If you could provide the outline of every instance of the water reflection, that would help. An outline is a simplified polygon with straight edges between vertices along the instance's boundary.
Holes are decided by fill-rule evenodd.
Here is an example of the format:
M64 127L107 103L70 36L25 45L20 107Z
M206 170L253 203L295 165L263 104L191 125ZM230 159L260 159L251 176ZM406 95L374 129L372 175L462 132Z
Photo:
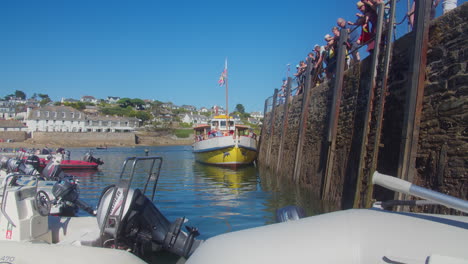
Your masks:
M324 213L339 210L335 205L323 201L309 189L298 184L294 184L283 176L283 177L265 169L261 169L259 174L261 181L261 187L265 192L269 192L273 195L265 203L269 211L275 211L280 208L290 205L295 205L301 207L305 210L307 216L311 216Z
M189 220L187 225L198 227L201 234L200 238L204 239L224 233L274 223L276 210L287 205L295 205L303 207L308 215L313 215L331 210L325 206L305 188L293 184L289 184L276 175L260 170L253 166L249 166L233 170L226 168L206 165L195 162L192 151L191 146L166 146L158 147L110 148L106 150L95 151L94 155L105 162L94 174L90 172L78 172L79 176L81 192L80 196L91 205L96 205L102 190L107 186L118 182L123 163L126 158L132 156L144 156L147 149L150 155L163 157L163 163L154 202L164 215L171 221L184 216ZM79 157L89 149L78 149L72 149L72 158Z
M193 168L193 174L201 181L217 187L217 190L225 194L229 194L238 195L244 192L257 190L257 184L258 172L254 166L250 166L239 168L236 170L232 170L232 169L202 164L195 162Z

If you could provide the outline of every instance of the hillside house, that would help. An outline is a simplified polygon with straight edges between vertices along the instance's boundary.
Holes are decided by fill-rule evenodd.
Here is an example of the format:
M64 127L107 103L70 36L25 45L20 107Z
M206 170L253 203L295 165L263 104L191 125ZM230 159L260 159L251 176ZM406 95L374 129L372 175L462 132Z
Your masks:
M207 124L209 120L207 119L209 118L203 115L199 115L191 113L190 114L186 113L181 119L182 122L195 125L203 124Z

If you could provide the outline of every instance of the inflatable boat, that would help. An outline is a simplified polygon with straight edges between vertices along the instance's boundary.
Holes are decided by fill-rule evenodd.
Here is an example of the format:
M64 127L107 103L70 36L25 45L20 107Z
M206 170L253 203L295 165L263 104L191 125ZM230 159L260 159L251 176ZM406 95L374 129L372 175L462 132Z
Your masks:
M376 203L374 208L346 210L293 220L287 217L285 222L224 234L208 239L200 245L186 263L191 264L205 264L218 263L229 264L270 263L383 263L468 263L468 217L462 216L423 214L386 211L381 208L381 203ZM419 187L393 177L375 173L373 177L374 183L396 191L418 196L432 203L442 204L468 214L468 202Z

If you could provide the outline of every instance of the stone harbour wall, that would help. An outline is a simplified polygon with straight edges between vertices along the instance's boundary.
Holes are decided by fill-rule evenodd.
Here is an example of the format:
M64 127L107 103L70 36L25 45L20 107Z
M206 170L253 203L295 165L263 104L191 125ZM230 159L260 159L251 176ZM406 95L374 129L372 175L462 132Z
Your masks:
M421 186L467 200L468 196L468 74L467 70L468 46L468 3L464 3L456 9L432 21L429 30L429 38L422 110L419 126L419 135L416 159L416 174L412 181ZM289 108L282 155L278 157L283 126L282 118L284 105L279 105L274 112L265 115L260 141L258 162L261 168L269 170L282 177L297 181L298 184L307 185L318 195L322 194L324 186L325 168L329 148L327 139L329 114L332 104L333 82L327 82L311 89L304 141L300 157L302 164L298 179L293 179L303 95L294 96L288 104ZM393 193L375 186L372 198L369 194L370 165L372 161L373 141L375 134L376 114L374 110L370 122L369 144L365 147L366 155L362 176L358 176L370 75L370 57L357 65L350 68L345 74L338 123L334 164L332 171L329 192L323 193L322 198L336 203L340 208L365 207L368 200L389 200L394 198ZM385 96L385 105L376 171L397 176L403 138L402 134L407 92L409 88L411 48L415 41L413 34L408 34L395 41L388 79L388 92ZM374 107L381 95L377 92L372 103ZM447 211L447 209L437 208L430 211ZM272 115L274 115L273 129L270 129Z

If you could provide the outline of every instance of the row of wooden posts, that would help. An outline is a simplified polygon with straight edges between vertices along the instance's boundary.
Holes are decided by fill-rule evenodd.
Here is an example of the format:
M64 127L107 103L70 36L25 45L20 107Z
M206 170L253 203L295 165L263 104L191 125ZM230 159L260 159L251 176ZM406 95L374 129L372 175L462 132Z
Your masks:
M373 150L368 159L372 160L369 170L370 176L377 168L377 164L380 142L382 121L385 105L385 96L380 96L378 102L374 105L377 83L380 83L378 94L383 95L387 94L387 79L392 51L392 41L394 26L388 27L384 33L384 4L379 4L378 10L377 30L375 36L375 48L372 54L372 63L367 97L365 117L358 169L358 174L354 207L359 207L361 183L364 172L366 155L370 155L366 151L369 141L371 118L373 114L377 116L377 120L373 140ZM403 152L400 156L398 177L407 180L411 180L412 170L416 156L417 139L424 84L425 54L427 50L428 34L428 21L430 10L430 0L419 1L416 7L415 34L415 43L410 61L412 62L410 67L411 71L410 86L406 101L405 120L402 137L404 138L401 148ZM289 100L291 92L292 78L289 77L284 95L284 105L278 104L279 91L275 88L273 96L265 100L265 119L262 132L269 135L267 142L263 141L259 144L267 144L267 151L265 161L270 168L277 172L282 165L284 146L284 141L288 127ZM321 191L322 199L329 190L335 158L335 152L338 122L340 111L345 65L346 47L345 43L348 37L348 31L343 29L340 32L340 38L338 47L336 72L333 81L333 98L330 104L327 140L328 149L323 184ZM303 160L303 152L311 95L311 90L315 85L311 73L313 65L308 62L302 101L296 152L292 174L292 178L296 183L299 179ZM273 138L280 136L277 160L271 160L271 154ZM388 25L394 25L395 21L396 0L391 0ZM275 116L276 111L283 111L281 126L275 132ZM368 200L372 195L372 188L368 188ZM383 46L383 61L378 60ZM380 79L377 78L377 73L380 69Z

